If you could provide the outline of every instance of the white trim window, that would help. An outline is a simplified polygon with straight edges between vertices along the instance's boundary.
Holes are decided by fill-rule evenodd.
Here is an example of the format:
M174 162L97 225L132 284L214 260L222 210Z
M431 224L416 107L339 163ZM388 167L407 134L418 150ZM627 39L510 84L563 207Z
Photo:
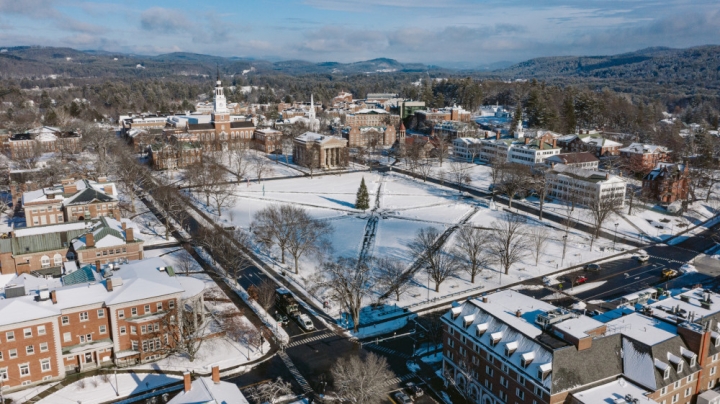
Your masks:
M30 372L29 363L23 363L25 364L21 364L17 365L19 366L20 377L26 377L30 376Z
M48 372L52 370L51 367L51 363L50 359L42 359L41 361L40 359L41 371L44 372Z
M40 348L40 351L43 352L47 352L49 350L47 342L43 342L39 344Z
M50 266L50 257L46 255L43 255L41 258L41 267L44 268L49 268Z

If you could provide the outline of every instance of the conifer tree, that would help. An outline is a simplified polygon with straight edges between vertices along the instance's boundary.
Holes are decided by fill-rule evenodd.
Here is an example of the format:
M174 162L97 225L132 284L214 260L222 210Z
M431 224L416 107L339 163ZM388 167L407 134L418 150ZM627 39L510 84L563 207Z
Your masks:
M355 209L366 210L369 208L369 196L367 188L363 177L359 188L356 195L356 200Z

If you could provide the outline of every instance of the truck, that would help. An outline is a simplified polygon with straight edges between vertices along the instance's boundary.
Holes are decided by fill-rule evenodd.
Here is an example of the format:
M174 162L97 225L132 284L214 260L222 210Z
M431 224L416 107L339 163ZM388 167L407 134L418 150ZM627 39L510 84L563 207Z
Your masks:
M299 314L299 307L297 302L294 297L290 291L284 288L276 288L275 305L277 310L284 313L289 317L293 317L297 314Z

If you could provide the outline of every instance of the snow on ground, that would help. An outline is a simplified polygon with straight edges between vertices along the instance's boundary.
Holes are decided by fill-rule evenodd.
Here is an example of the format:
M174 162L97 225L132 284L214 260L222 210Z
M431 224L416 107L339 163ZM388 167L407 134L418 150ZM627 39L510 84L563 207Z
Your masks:
M146 246L176 242L178 241L169 233L167 240L165 237L165 226L149 210L143 202L136 198L134 201L135 209L135 213L130 213L129 218L138 226L135 226L136 230L140 234L135 234L135 236L143 240Z
M379 219L375 243L372 255L376 257L391 257L403 261L408 265L412 263L413 259L408 246L420 229L428 227L432 227L436 229L441 233L445 230L442 226L434 225L429 223L400 219L390 218L385 220Z
M587 291L598 287L601 286L607 282L605 281L602 281L598 282L593 282L571 287L571 288L564 291L566 294L573 295Z
M107 382L103 381L100 376L87 377L71 384L39 401L38 404L75 404L79 403L88 404L93 404L107 402L139 393L182 380L181 376L159 374L125 373L117 373L117 382L114 374L110 376Z

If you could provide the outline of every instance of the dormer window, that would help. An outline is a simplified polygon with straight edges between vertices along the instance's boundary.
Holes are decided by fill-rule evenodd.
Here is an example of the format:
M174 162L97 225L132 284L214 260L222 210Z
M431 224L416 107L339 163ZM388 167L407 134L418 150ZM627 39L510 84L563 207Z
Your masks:
M690 358L689 362L689 366L692 367L696 365L696 362L697 356L694 356Z
M459 307L453 307L451 310L453 320L454 319L455 319L460 315L462 311L462 307L458 306Z
M479 338L481 336L487 331L488 327L488 323L481 323L483 324L478 324L476 330L476 334Z
M505 355L509 357L516 351L518 346L517 342L513 341L515 342L510 342L506 344L505 349Z
M475 319L475 315L474 314L472 315L468 315L463 317L463 326L466 328L470 326L473 323Z
M532 362L534 359L534 352L529 352L524 354L523 354L521 358L521 364L523 368L527 368Z
M664 370L663 377L664 379L668 379L670 376L670 371L669 367Z
M683 369L683 362L680 362L676 364L677 373L681 373Z
M552 364L550 363L546 363L541 365L538 367L538 379L543 380L550 375L552 368Z
M497 332L490 335L491 343L494 347L495 346L500 342L502 338L502 334L501 332Z

